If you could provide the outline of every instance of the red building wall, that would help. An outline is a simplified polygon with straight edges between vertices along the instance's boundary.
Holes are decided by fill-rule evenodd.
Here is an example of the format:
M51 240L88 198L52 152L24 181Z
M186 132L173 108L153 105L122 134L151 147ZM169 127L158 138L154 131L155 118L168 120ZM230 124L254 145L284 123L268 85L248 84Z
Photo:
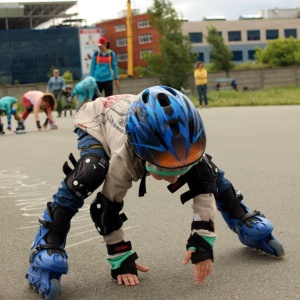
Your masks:
M146 14L132 15L132 28L133 60L133 69L139 66L146 67L146 63L140 56L140 52L143 50L152 50L154 54L159 52L159 41L160 35L155 29L150 26L141 28L138 27L139 22L149 21L149 16L145 13ZM97 27L101 27L104 33L103 35L110 41L111 46L110 48L116 53L118 60L118 64L119 68L127 71L127 61L120 61L118 55L122 54L127 53L127 44L123 46L117 46L117 39L127 39L126 24L126 17L123 18L115 19L101 22L96 24ZM143 43L140 42L140 36L144 34L151 35L151 42ZM125 30L121 31L116 31L116 26L125 26Z

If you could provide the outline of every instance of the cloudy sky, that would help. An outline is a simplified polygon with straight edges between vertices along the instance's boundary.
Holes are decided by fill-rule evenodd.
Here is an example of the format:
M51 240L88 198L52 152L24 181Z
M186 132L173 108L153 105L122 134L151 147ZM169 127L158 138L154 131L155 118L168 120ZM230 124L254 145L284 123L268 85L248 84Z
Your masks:
M260 10L278 8L300 8L300 0L287 0L283 1L275 0L252 0L248 1L234 0L211 0L207 1L201 0L170 0L174 8L186 18L190 21L197 21L202 20L206 16L225 16L227 20L237 20L242 15L258 14ZM87 20L87 24L90 25L101 20L117 18L117 13L127 8L127 0L78 0L78 5L77 9L79 13L79 17ZM133 8L140 9L141 13L146 12L147 8L153 6L153 0L131 0L131 7ZM1 0L0 3L7 2L43 2L43 0Z
M248 1L234 0L211 0L207 1L201 0L170 0L174 8L190 21L197 21L201 20L206 16L220 16L218 15L226 16L227 20L237 20L241 15L256 14L262 9L271 9L276 7L281 8L293 8L300 7L300 0L287 0L283 1L275 0L252 0ZM127 0L78 0L78 9L80 16L86 19L88 24L94 23L94 22L105 19L116 18L119 11L126 9L127 5ZM146 12L147 8L153 6L153 0L131 0L131 7L139 9L141 13ZM95 2L100 4L94 4Z

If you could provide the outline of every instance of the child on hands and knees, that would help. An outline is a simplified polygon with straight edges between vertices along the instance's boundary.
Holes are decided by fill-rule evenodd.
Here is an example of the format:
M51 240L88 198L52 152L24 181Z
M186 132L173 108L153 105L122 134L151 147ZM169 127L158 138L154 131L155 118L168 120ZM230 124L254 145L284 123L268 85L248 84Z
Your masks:
M214 229L214 218L218 207L228 226L234 230L244 244L281 258L284 253L281 245L271 234L273 228L263 216L256 211L251 212L242 201L242 197L224 176L224 172L215 165L209 155L205 154L206 136L202 120L192 101L180 92L168 86L154 86L146 89L137 95L124 94L100 98L86 103L79 109L74 119L80 157L77 161L73 155L68 156L73 166L67 162L62 166L66 176L58 190L53 196L53 201L48 203L43 216L39 220L40 226L32 247L27 278L31 286L55 300L61 289L60 281L61 275L68 273L68 263L65 248L71 220L83 205L85 199L101 186L101 190L96 196L90 207L90 215L100 236L104 239L108 255L107 260L111 267L111 275L120 285L133 286L139 284L138 271L147 272L149 268L136 261L138 257L130 241L125 240L123 224L127 219L126 215L122 212L127 191L132 187L132 182L140 181L139 197L146 193L146 177L150 174L154 179L169 181L168 190L174 192L187 183L188 190L180 196L182 204L188 201L192 202L191 232L184 243L187 252L183 255L182 264L194 263L194 279L199 285L210 275L212 267L215 236ZM260 237L255 227L262 225L265 229Z

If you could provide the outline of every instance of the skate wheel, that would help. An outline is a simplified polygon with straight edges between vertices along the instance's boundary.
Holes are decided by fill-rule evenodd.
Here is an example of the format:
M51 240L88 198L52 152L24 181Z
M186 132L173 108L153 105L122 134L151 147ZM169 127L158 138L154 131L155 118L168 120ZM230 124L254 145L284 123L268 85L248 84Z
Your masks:
M46 299L49 300L57 300L59 296L61 288L61 283L56 279L51 279L50 282L50 290L48 294L46 295Z
M269 246L274 250L275 254L276 257L281 258L285 255L285 253L283 247L277 240L273 239L271 239L268 243Z

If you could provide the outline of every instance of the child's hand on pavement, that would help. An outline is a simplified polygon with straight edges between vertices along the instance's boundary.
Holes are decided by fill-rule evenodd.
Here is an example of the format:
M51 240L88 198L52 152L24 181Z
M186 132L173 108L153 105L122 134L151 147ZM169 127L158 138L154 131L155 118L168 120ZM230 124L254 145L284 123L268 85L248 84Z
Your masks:
M210 275L212 267L212 260L210 259L208 259L194 264L194 277L197 284L202 284L206 278L206 277ZM196 251L192 250L188 250L182 262L185 266L191 260L192 254L193 253Z
M134 286L139 284L139 281L137 276L133 274L122 274L117 276L117 281L119 285ZM146 272L150 269L149 268L141 265L135 262L136 267L138 271L145 272Z

